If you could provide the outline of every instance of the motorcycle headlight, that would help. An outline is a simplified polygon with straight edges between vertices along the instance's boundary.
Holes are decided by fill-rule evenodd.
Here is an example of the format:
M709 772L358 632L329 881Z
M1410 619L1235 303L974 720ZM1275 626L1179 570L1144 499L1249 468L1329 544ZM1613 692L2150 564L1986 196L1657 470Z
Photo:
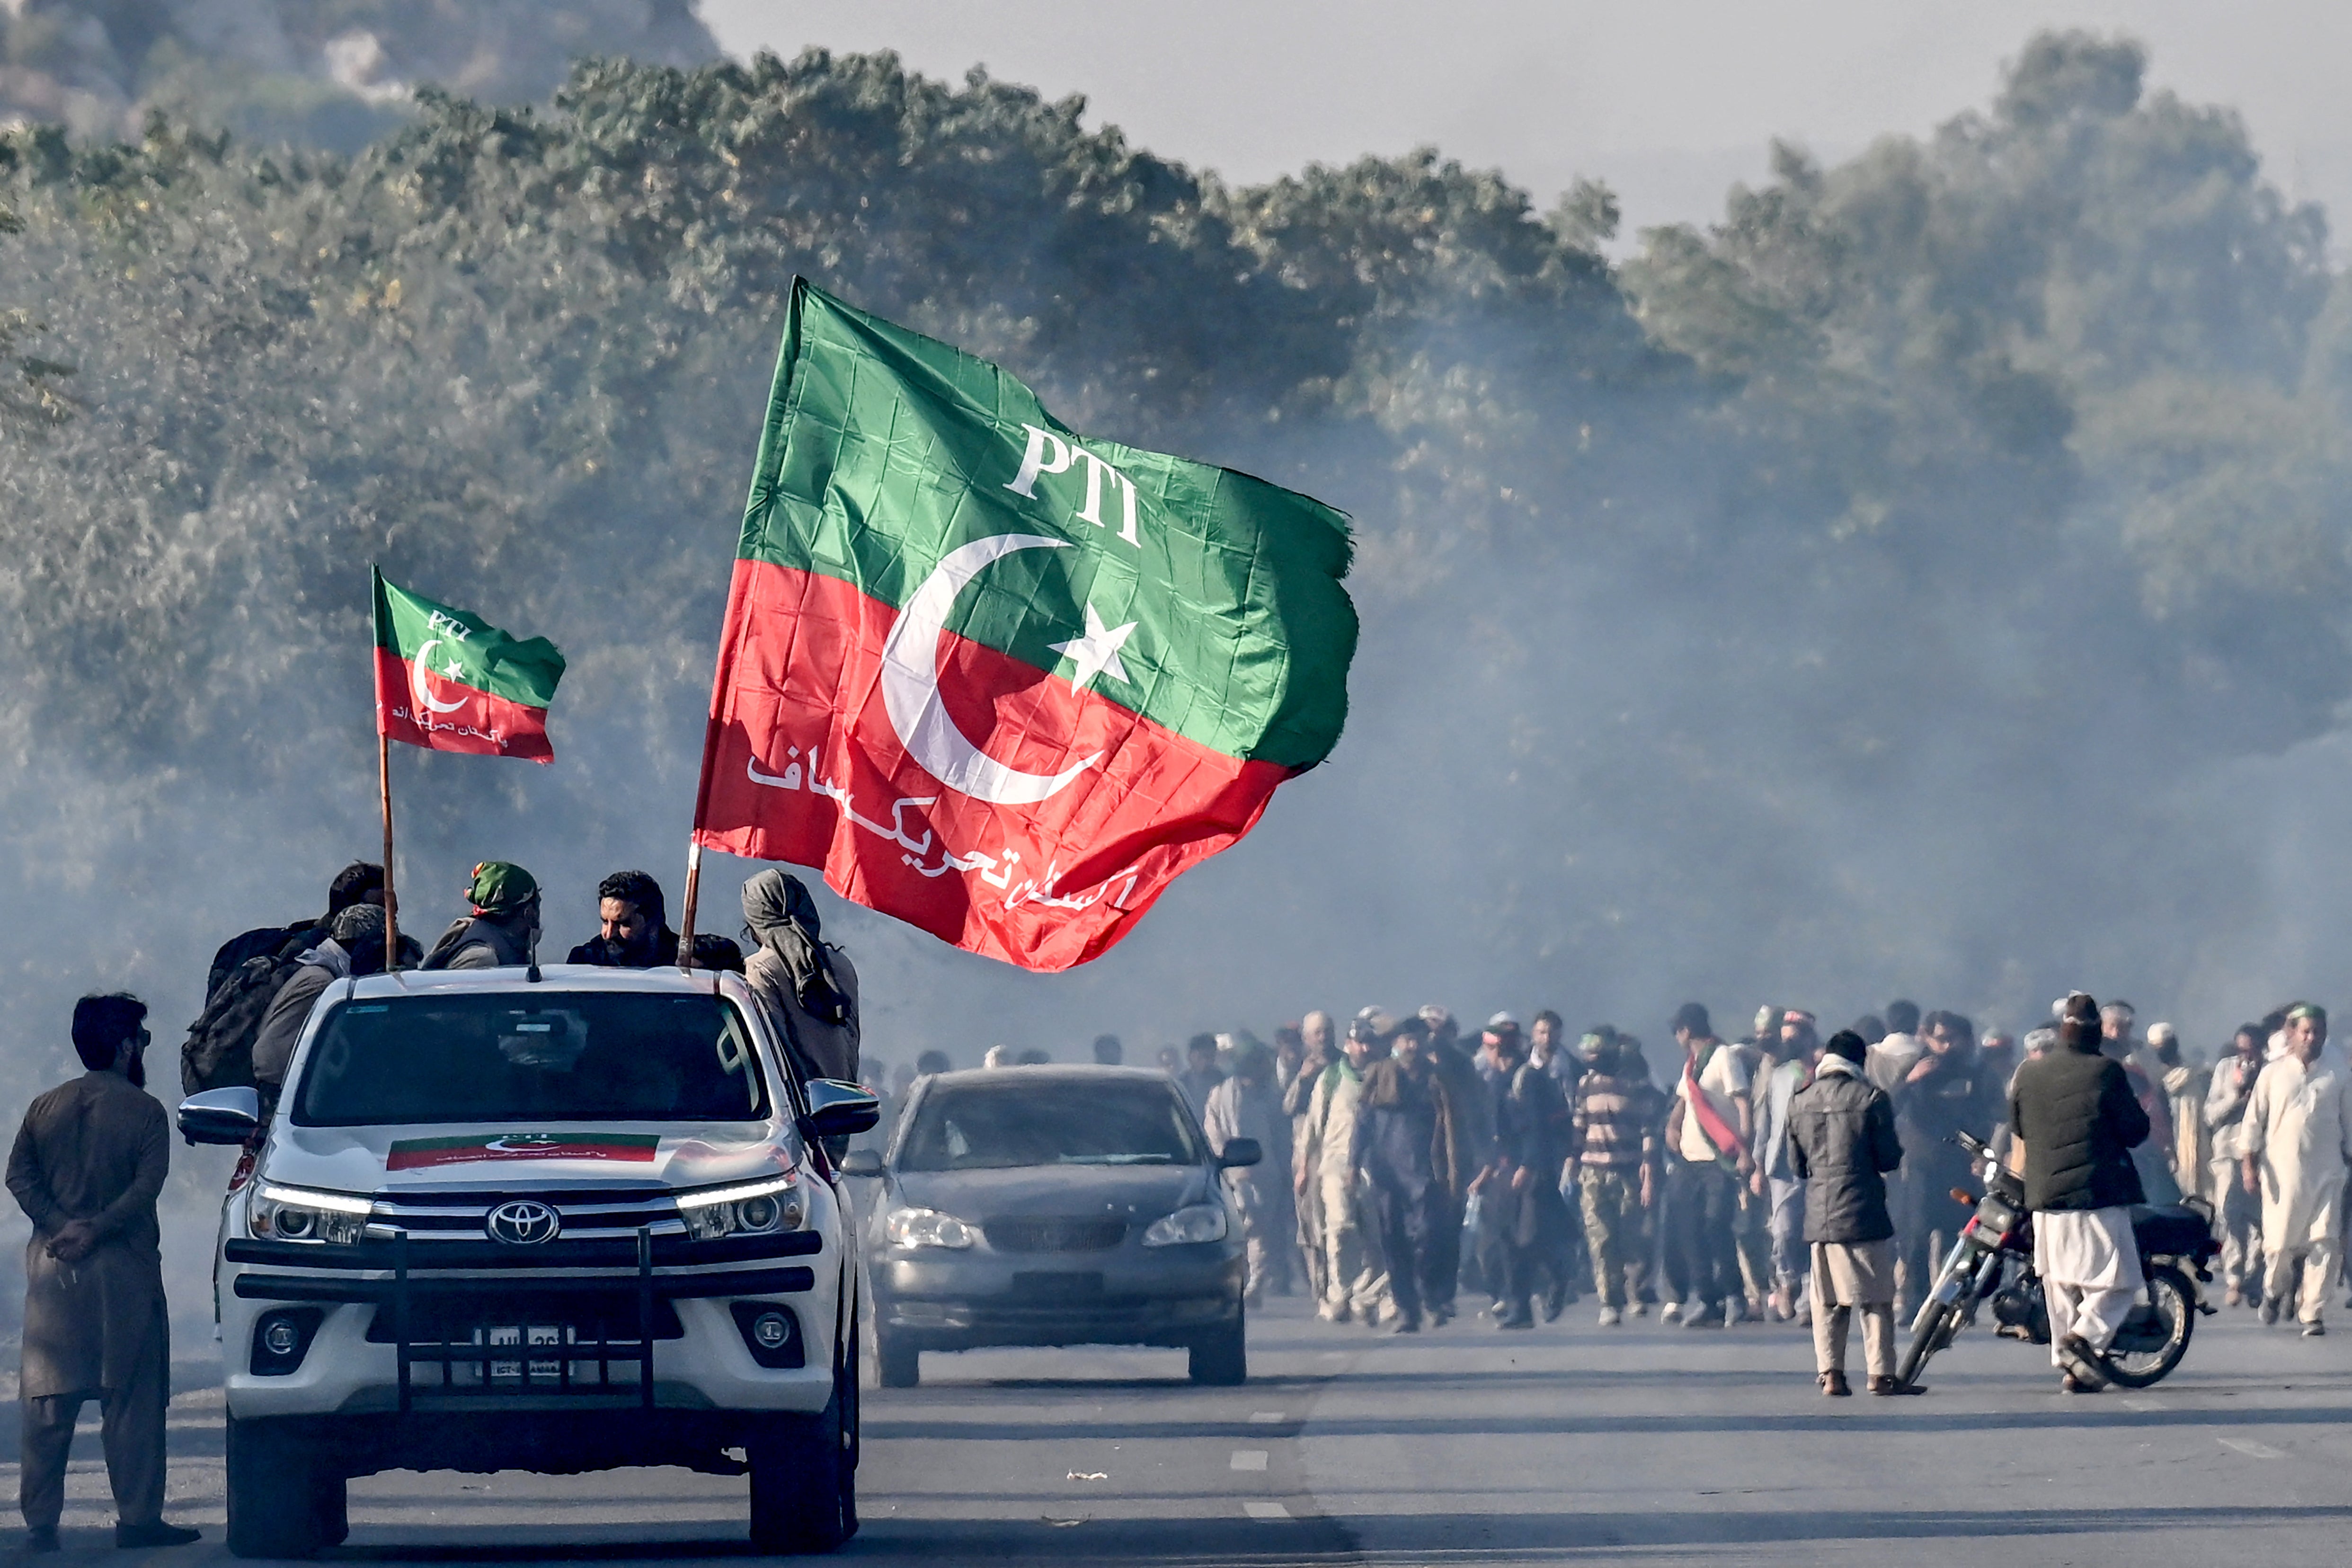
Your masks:
M1227 1236L1227 1217L1223 1204L1189 1205L1152 1223L1144 1233L1141 1245L1152 1248L1220 1241Z
M249 1199L248 1227L255 1237L293 1242L346 1245L359 1241L365 1228L373 1205L370 1199L351 1195L297 1188L263 1182Z
M886 1236L891 1246L908 1249L937 1248L954 1249L970 1249L975 1239L974 1228L954 1216L927 1208L898 1208L887 1217Z
M675 1199L689 1234L697 1239L713 1239L734 1234L764 1234L799 1228L806 1216L796 1171L777 1177L678 1194Z

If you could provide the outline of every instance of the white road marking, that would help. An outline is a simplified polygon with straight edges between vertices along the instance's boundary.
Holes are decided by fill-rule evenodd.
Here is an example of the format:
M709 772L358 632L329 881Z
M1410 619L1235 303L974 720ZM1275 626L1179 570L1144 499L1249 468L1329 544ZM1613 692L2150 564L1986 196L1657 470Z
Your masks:
M1257 1411L1250 1414L1247 1419L1252 1424L1279 1424L1286 1419L1286 1413L1281 1411Z
M2157 1400L2143 1398L2126 1397L2120 1402L2131 1409L2145 1412L2162 1412L2169 1407Z
M1243 1503L1246 1515L1253 1520L1268 1521L1287 1521L1293 1517L1286 1505L1278 1501L1250 1500Z
M1264 1450L1236 1450L1231 1456L1230 1468L1235 1471L1265 1471L1267 1467L1267 1452Z
M1083 1472L1073 1470L1068 1472L1066 1479L1070 1480L1100 1480L1108 1479L1107 1472Z
M2223 1447L2258 1460L2279 1460L2289 1457L2283 1451L2255 1440L2230 1437L2221 1437L2216 1440Z

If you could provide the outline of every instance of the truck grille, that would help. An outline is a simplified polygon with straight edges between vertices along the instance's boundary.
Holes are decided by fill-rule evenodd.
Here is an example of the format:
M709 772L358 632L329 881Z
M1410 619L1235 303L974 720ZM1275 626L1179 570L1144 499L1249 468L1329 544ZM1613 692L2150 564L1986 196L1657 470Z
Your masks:
M522 1195L547 1204L556 1210L564 1239L629 1239L642 1228L679 1218L674 1197L666 1187L535 1189ZM490 1209L519 1196L513 1191L453 1189L441 1191L412 1189L375 1196L371 1223L402 1229L422 1246L443 1240L479 1240L484 1239Z
M993 1219L984 1222L983 1230L990 1246L999 1251L1022 1253L1099 1251L1117 1248L1125 1238L1128 1223L1122 1218L1023 1217Z

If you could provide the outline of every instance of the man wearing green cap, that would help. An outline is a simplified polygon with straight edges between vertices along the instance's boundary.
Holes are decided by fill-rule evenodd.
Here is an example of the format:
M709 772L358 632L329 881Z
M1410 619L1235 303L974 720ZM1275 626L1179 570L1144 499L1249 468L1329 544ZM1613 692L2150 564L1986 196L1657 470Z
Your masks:
M475 865L465 893L472 914L455 922L436 943L421 966L424 969L473 969L523 966L530 961L539 935L540 888L527 870L509 862L487 862Z

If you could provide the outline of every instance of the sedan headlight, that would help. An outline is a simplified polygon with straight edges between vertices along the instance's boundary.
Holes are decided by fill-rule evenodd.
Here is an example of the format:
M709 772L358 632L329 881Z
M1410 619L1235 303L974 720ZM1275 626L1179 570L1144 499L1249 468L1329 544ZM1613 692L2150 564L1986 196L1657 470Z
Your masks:
M763 1234L799 1228L806 1216L796 1171L781 1176L752 1182L680 1193L674 1198L690 1235L697 1239L713 1239L734 1234Z
M263 1182L249 1199L248 1228L256 1237L287 1241L346 1245L360 1240L373 1206L370 1199L351 1195L297 1188Z
M886 1223L886 1236L891 1246L907 1249L935 1248L963 1249L972 1246L976 1234L973 1228L952 1215L928 1208L899 1208L890 1213Z
M1227 1234L1227 1218L1223 1205L1213 1203L1185 1207L1154 1222L1144 1231L1142 1245L1155 1248L1173 1245L1213 1242L1224 1239Z

